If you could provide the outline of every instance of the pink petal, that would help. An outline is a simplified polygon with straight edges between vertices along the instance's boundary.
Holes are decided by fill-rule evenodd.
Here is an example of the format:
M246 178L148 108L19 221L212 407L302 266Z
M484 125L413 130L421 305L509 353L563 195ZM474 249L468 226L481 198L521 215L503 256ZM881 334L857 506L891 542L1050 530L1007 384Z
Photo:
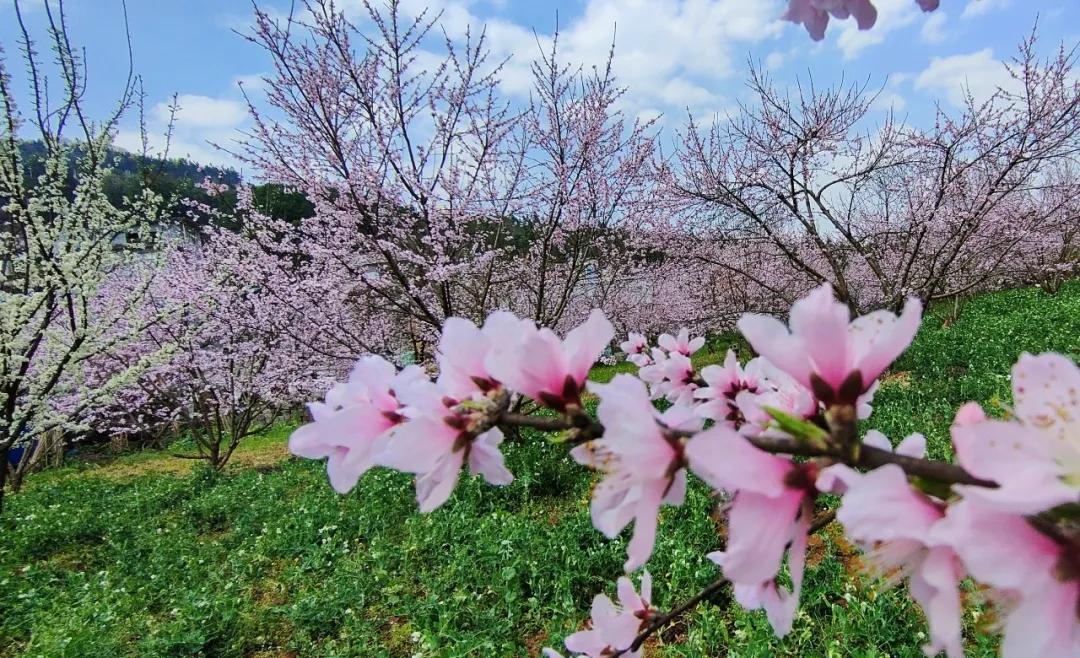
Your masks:
M806 387L810 387L810 365L805 355L802 341L794 337L780 321L770 316L751 314L744 314L737 323L737 327L754 349L758 353Z
M877 430L868 430L863 439L863 444L868 445L883 450L892 451L892 446L891 442L884 434Z
M744 490L772 497L780 496L785 493L784 478L792 467L791 462L758 449L737 433L723 426L717 425L693 437L686 445L685 454L694 473L714 487L731 491Z
M1013 389L1016 414L1022 422L1053 437L1057 441L1051 441L1047 453L1059 457L1063 463L1069 463L1070 457L1080 467L1080 442L1076 442L1075 437L1080 436L1080 371L1071 359L1059 354L1049 353L1034 356L1025 353L1021 355L1013 370Z
M803 491L789 490L780 496L773 498L747 491L739 491L736 495L729 514L729 530L727 551L710 554L710 558L722 567L725 576L734 583L757 584L774 579L779 570L785 549L792 538L793 525L803 499Z
M458 433L439 419L421 417L405 422L395 428L385 446L375 457L375 462L380 465L406 472L423 473L432 470L441 458L450 451Z
M567 356L558 337L548 329L543 328L525 339L520 348L520 358L517 372L507 373L498 378L515 390L535 399L543 392L558 396L562 394L566 378L569 373Z
M868 543L898 539L913 539L925 541L930 528L942 517L942 511L922 494L912 489L903 470L898 465L888 464L872 471L853 481L847 482L848 488L837 514L837 518L844 526L847 533L855 540Z
M965 426L977 424L987 419L986 415L979 404L975 402L968 402L961 406L957 413L953 422L953 426Z
M642 573L640 584L640 598L644 606L651 606L652 596L652 580L651 575L647 570Z
M503 440L503 434L499 428L494 428L482 434L473 441L469 453L469 467L471 472L478 475L482 475L489 484L501 486L508 485L513 481L513 475L505 466L504 457L499 448Z
M340 494L346 493L355 487L359 479L373 464L369 454L356 450L346 450L340 448L330 455L327 464L327 475L333 489Z
M861 372L864 386L879 377L883 371L905 351L915 337L921 323L922 305L918 299L909 297L900 316L885 325L874 339L867 353L863 355L854 366Z
M568 372L580 385L584 383L592 366L596 362L615 335L615 331L613 326L599 309L593 309L585 323L570 331L567 335L564 343L566 353Z
M657 342L658 346L668 352L676 352L678 349L678 343L675 338L671 334L665 333L659 336Z
M488 342L479 329L471 322L462 318L450 317L444 323L440 339L438 360L440 369L438 384L453 399L464 399L477 392L478 388L471 377L485 377L487 373L484 362L488 349Z
M455 451L444 454L431 471L418 475L416 481L416 489L420 512L425 513L433 511L448 500L458 480L463 458L463 451Z
M873 26L877 18L877 11L869 0L854 0L848 4L849 10L856 20L857 25L860 30L868 30Z
M853 369L848 341L849 308L835 300L830 286L826 284L813 290L805 297L797 301L792 307L789 322L792 334L801 340L818 376L836 391ZM764 355L782 367L770 354ZM797 375L789 371L792 376Z
M1080 581L1063 582L1052 579L1039 582L1039 586L1021 596L1020 603L1006 617L1001 653L1003 658L1021 658L1032 656L1043 658L1074 658L1080 655L1080 624L1077 620L1076 612L1080 595Z
M777 594L775 598L771 597L766 598L763 602L767 617L777 636L782 637L790 632L795 614L800 600L805 568L805 556L808 543L808 523L805 519L798 522L789 552L788 567L793 586L790 592L778 591L774 584L773 591Z
M1047 453L1046 442L1055 440L1049 435L1019 423L988 420L975 425L954 426L952 430L953 441L959 463L976 476L997 482L1000 486L996 488L957 485L956 490L968 498L977 499L1002 511L1024 514L1035 514L1063 503L1080 501L1080 491L1061 480L1060 467Z
M938 547L930 549L910 578L909 589L913 597L922 608L929 624L931 642L922 649L927 656L934 656L943 650L949 658L964 658L961 642L961 604L959 590L960 579L963 574L958 565L955 554L948 548Z
M926 439L922 434L914 433L902 440L895 450L896 454L902 455L915 458L924 458L926 454Z
M1049 578L1062 551L1052 540L1036 530L1021 516L989 510L965 499L950 506L944 519L934 526L930 533L931 544L949 546L958 554L971 576L985 584L1009 590L1021 590L1032 583L1040 583Z
M662 501L665 505L679 506L684 504L687 486L687 480L686 469L679 469L673 477L669 487Z
M636 569L645 563L651 555L654 547L657 527L659 510L664 491L665 483L659 480L643 487L643 491L635 509L634 531L628 546L628 557L623 568L628 572Z

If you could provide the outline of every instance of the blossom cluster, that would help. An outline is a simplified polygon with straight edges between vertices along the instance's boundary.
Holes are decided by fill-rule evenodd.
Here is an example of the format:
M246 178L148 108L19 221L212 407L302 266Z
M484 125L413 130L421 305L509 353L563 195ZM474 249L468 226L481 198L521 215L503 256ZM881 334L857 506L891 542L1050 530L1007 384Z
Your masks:
M684 331L660 336L655 347L642 334L631 334L621 347L640 368L637 374L618 374L607 384L587 382L588 371L613 340L614 328L598 310L564 338L504 311L492 314L481 328L461 318L448 319L439 344L437 378L433 381L416 365L399 371L379 357L364 357L349 378L311 406L313 422L298 429L289 443L294 454L327 459L331 483L340 493L351 489L366 470L377 465L414 473L421 511L430 511L447 501L464 465L494 485L512 482L501 453L502 427L521 426L564 431L574 460L602 474L590 498L593 526L612 539L633 523L624 569L629 573L645 565L653 551L662 505L682 505L690 473L725 495L728 534L724 550L709 554L743 608L763 610L778 637L791 631L803 583L806 547L825 493L840 497L834 514L851 540L866 549L872 573L904 580L929 621L928 655L962 656L960 581L971 577L1002 612L1004 656L1072 656L1080 654L1080 544L1069 521L1080 504L1080 368L1059 354L1022 355L1013 372L1015 409L1007 420L991 419L973 402L958 410L952 432L958 465L926 460L926 441L916 433L896 445L875 429L859 435L880 377L913 340L921 321L921 303L910 299L899 315L880 310L854 319L826 285L795 302L786 325L774 317L746 314L737 325L758 356L742 365L732 351L722 364L697 369L692 357L705 343ZM592 657L639 654L641 643L663 618L651 603L651 579L645 573L638 594L627 577L618 581L618 605L601 593L593 602L591 625L565 640L567 650ZM524 396L555 416L527 416L510 412ZM586 393L599 398L595 420L583 408Z
M842 20L853 17L859 30L869 30L877 21L877 10L871 0L789 0L788 8L782 17L786 20L804 25L811 38L817 42L823 39L830 17ZM939 5L939 0L915 0L924 12L935 11Z

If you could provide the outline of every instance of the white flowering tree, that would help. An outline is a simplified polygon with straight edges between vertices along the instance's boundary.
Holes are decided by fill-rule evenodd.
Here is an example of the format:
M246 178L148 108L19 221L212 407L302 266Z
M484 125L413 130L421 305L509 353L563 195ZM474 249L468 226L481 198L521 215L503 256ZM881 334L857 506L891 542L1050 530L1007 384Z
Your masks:
M4 53L0 49L0 464L0 496L11 474L11 486L17 486L23 470L20 463L8 467L10 450L76 426L83 412L130 377L139 364L92 388L80 385L79 364L107 350L118 348L140 332L146 320L132 314L153 272L146 250L162 204L149 191L118 206L107 201L103 186L112 129L134 98L134 78L130 75L112 115L95 123L84 112L82 105L86 79L82 60L68 38L62 6L44 5L50 28L48 42L57 70L49 77L16 3L16 17L22 29L21 51L28 68L29 100L26 108L18 108ZM45 144L41 162L27 162L19 143L28 136ZM123 285L123 294L107 293L109 285Z

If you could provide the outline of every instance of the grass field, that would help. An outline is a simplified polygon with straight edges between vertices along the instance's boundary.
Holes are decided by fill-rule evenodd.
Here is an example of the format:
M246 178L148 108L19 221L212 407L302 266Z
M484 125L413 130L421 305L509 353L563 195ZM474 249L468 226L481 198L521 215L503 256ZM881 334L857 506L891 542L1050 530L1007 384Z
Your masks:
M0 523L0 656L534 656L542 645L556 646L585 619L592 595L612 586L624 560L625 538L608 542L590 526L587 503L592 476L567 458L563 449L526 434L527 443L507 446L507 462L517 479L510 487L492 488L472 479L461 484L448 504L430 515L417 514L410 477L385 471L370 472L352 494L338 497L327 484L322 464L287 458L283 445L291 426L284 425L242 447L227 472L218 476L162 453L144 452L97 464L84 463L33 476L24 492L11 497ZM896 440L917 429L928 435L932 456L948 457L948 423L957 405L972 398L1000 409L1009 396L1008 369L1020 351L1080 352L1080 285L1073 284L1052 297L1032 288L988 295L967 302L954 322L948 316L951 306L933 309L913 347L888 374L876 399L872 424ZM858 567L858 557L833 528L812 544L802 607L792 633L782 641L774 639L762 614L705 604L648 646L651 656L920 656L925 623L901 591L847 575ZM695 481L682 508L664 508L656 550L648 566L654 577L655 603L665 609L719 575L703 554L717 547L717 531L706 489ZM964 624L971 630L993 624L972 593ZM969 655L993 655L993 638L981 633L968 645ZM721 359L724 341L716 342L702 361ZM611 378L618 366L594 371L596 379Z

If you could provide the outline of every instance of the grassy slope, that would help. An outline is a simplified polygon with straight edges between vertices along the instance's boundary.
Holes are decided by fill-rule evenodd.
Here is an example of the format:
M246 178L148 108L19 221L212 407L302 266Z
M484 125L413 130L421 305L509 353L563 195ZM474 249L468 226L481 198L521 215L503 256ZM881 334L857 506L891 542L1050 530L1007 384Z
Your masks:
M507 448L514 484L501 490L466 480L445 507L427 516L416 513L410 478L386 471L371 472L347 497L333 494L318 463L280 459L285 426L238 453L238 467L217 478L154 453L127 457L107 465L64 469L34 477L27 491L9 499L0 554L0 655L67 656L416 656L535 656L540 645L555 645L582 621L594 593L609 586L621 570L625 539L607 542L589 523L587 503L591 478L558 448L537 440ZM937 309L878 394L873 424L895 439L915 430L924 430L937 457L948 454L947 426L952 410L964 400L1008 400L1008 368L1021 350L1080 352L1080 284L1051 297L1030 289L982 297L967 304L957 322L943 326L944 309ZM650 656L921 656L922 618L900 592L845 578L858 560L835 535L812 546L803 606L793 631L783 642L773 638L762 615L707 605L665 635ZM664 608L718 575L704 554L718 546L706 490L694 483L684 507L664 510L657 549L651 561L656 603ZM986 622L972 605L965 620L969 628ZM970 655L991 655L992 646L972 646ZM614 369L597 369L596 378L610 378Z

